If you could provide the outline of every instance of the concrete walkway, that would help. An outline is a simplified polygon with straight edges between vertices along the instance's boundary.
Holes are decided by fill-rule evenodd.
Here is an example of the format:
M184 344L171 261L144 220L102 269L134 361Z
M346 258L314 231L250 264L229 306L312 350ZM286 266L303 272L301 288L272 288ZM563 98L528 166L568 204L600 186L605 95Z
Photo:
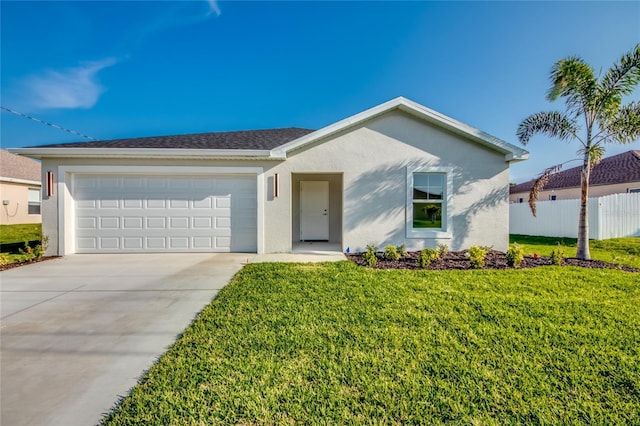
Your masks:
M33 425L94 425L135 384L141 373L154 362L244 264L265 261L327 261L344 259L340 253L297 255L213 254L173 254L75 255L0 272L0 424L4 426Z

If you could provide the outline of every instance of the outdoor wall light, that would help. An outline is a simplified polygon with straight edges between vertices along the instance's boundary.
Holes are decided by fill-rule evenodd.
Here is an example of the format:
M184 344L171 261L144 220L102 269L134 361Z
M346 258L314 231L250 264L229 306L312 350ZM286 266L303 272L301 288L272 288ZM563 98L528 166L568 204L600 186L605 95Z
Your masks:
M50 197L54 195L54 175L52 171L47 171L46 178L46 192L48 197Z
M273 183L273 197L275 198L279 196L280 188L279 178L279 174L277 173L274 174Z

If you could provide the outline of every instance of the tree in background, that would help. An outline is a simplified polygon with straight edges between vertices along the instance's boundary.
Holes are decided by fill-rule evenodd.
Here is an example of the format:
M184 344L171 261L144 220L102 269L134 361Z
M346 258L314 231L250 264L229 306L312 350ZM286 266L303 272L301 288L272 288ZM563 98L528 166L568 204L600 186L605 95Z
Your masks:
M630 143L640 137L640 103L633 102L623 105L623 96L631 94L640 82L640 44L638 44L609 69L602 77L596 76L594 70L581 58L574 56L562 59L555 63L551 71L551 87L546 97L550 102L564 97L566 108L565 112L542 112L531 115L521 122L517 131L517 138L525 146L534 135L539 133L563 140L576 140L582 145L578 153L582 159L581 178L581 200L578 227L578 244L576 257L582 259L590 259L588 220L588 197L590 172L603 156L606 143ZM533 215L536 215L536 202L538 194L554 173L558 171L562 165L558 165L545 170L534 183L529 196L529 202Z

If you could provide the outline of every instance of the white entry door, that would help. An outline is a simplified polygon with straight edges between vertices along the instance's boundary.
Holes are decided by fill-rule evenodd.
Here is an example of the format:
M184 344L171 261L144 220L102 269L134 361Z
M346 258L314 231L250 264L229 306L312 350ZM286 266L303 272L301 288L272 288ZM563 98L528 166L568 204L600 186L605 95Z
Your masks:
M300 239L304 241L310 241L314 240L321 241L329 241L329 181L300 181Z

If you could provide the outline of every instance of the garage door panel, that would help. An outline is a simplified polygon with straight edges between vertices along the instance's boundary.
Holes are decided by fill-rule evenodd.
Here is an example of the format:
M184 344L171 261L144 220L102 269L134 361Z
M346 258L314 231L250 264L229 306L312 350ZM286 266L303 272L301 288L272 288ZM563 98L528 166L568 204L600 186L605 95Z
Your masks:
M74 185L74 198L76 202L76 248L78 252L122 251L126 252L145 251L244 251L255 252L257 248L257 192L255 176L240 177L236 176L119 176L76 175Z

